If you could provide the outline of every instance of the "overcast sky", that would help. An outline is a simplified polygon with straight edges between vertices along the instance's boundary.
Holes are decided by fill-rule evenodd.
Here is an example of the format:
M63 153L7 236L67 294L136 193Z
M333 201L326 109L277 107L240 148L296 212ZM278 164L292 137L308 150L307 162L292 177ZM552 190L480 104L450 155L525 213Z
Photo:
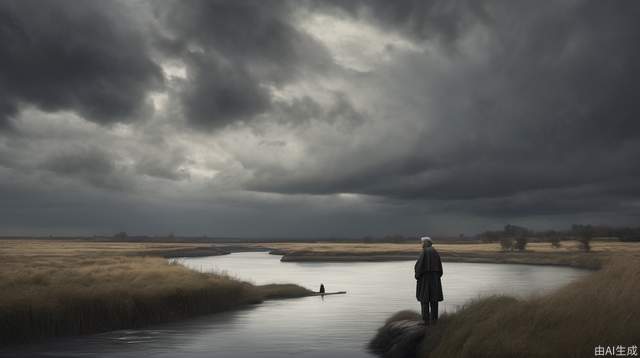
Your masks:
M159 234L229 236L362 236L472 233L513 223L538 228L565 227L573 223L640 225L640 1L363 1L96 1L0 0L0 234L110 234L123 230L133 234Z

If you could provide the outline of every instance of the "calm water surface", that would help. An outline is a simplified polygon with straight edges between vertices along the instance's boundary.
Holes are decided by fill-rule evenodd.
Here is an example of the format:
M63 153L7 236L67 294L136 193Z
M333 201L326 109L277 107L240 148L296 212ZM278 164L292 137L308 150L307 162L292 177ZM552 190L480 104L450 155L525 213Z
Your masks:
M397 311L407 309L419 310L419 306L415 299L415 284L412 261L361 263L281 263L280 256L251 252L211 257L178 259L183 264L199 271L223 271L238 278L258 284L277 283L294 283L316 290L322 282L328 291L348 291L346 295L270 301L244 309L207 316L181 322L159 325L142 330L128 330L57 340L0 354L4 356L77 357L230 357L371 357L364 347L386 318ZM566 284L586 274L583 270L558 267L494 264L445 263L443 283L445 301L441 303L441 312L452 312L471 299L490 294L501 293L522 297L528 295L544 293Z

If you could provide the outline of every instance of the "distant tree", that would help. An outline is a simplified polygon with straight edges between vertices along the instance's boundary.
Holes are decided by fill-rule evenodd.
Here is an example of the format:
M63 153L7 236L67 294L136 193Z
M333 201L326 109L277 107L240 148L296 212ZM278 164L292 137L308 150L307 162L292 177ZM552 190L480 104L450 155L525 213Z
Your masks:
M526 236L520 236L515 239L515 241L514 248L519 251L524 251L526 248L528 241Z
M500 238L500 244L503 251L513 251L514 242L512 237L505 237L507 236Z
M594 235L594 228L590 225L572 225L571 233L576 236L583 250L587 252L591 251L591 242Z
M561 246L560 242L560 238L557 236L551 236L549 240L552 246L552 247L556 248L560 248Z
M580 242L582 249L586 252L590 252L591 250L591 246L590 241L591 243L592 238L591 234L587 234L585 235L580 237L578 240Z

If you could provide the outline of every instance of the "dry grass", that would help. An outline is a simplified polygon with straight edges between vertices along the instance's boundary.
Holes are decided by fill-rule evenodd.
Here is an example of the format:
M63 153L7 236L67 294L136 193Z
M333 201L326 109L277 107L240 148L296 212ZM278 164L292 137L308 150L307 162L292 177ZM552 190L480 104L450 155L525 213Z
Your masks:
M298 251L325 253L375 253L404 252L408 253L419 252L423 249L418 241L414 244L393 244L387 243L381 244L327 243L275 243L253 244L253 246L265 248L270 248L287 252L300 252ZM501 252L500 243L479 243L449 244L437 243L434 245L442 253L492 252ZM640 243L626 242L622 242L610 240L603 240L601 241L593 241L592 246L592 252L627 252L631 251L640 253ZM579 241L562 241L562 246L559 248L553 248L549 242L532 242L527 245L527 251L536 252L572 252L581 251Z
M630 346L640 344L640 261L636 256L622 255L605 264L602 270L546 296L524 300L507 297L490 297L473 302L456 313L443 318L435 328L431 328L423 342L422 357L594 357L594 346L619 345Z
M168 252L211 247L211 244L183 243L150 243L128 242L102 242L76 241L52 240L31 240L27 239L13 240L6 240L4 239L0 241L0 255L5 256L85 256L141 255L150 254L154 254L160 252Z
M640 243L634 242L622 242L610 240L601 240L592 242L592 251L587 253L583 251L577 241L563 241L561 248L553 248L550 243L530 243L525 252L503 252L498 243L475 243L435 244L445 262L470 262L493 263L552 265L558 265L594 269L599 268L601 264L612 256L622 254L633 255L640 258ZM275 253L284 255L281 261L296 261L300 262L311 261L369 261L412 260L416 259L421 250L421 245L415 244L369 243L365 244L349 243L266 243L253 245L254 247L269 248Z
M229 309L243 304L256 303L268 298L283 298L307 296L310 291L294 285L255 286L226 276L212 273L200 273L158 257L118 256L113 253L122 254L142 249L138 244L109 244L109 249L103 251L92 242L84 248L81 243L67 243L59 246L46 243L36 245L16 243L10 248L2 247L0 253L0 345L29 341L44 337L91 333L122 328L136 327L152 323L172 320Z
M421 246L416 240L416 244L372 243L361 244L353 243L271 243L251 244L255 247L269 248L284 252L334 253L376 254L393 253L419 253L421 250ZM499 243L485 243L451 244L436 243L434 246L442 253L467 253L500 252L502 251ZM633 252L640 253L640 243L626 242L621 242L609 240L604 241L593 241L592 246L592 252ZM527 244L527 251L532 252L551 253L568 252L577 252L581 251L578 241L561 241L561 248L553 248L550 243L537 242Z
M116 255L139 255L195 249L209 248L216 245L199 243L151 243L129 242L97 242L50 240L0 240L0 255L41 256L70 256L89 255L93 256ZM235 246L245 246L249 248L273 249L286 252L339 253L374 254L399 253L418 253L422 250L419 243L412 244L402 243L398 244L390 243L298 243L279 243L237 244ZM501 252L500 244L496 243L483 243L453 244L435 243L440 253L468 253ZM592 252L608 252L612 253L625 252L631 252L640 253L640 243L608 240L592 241ZM526 251L545 253L577 252L581 251L578 241L561 241L562 247L558 248L553 248L550 243L529 243Z

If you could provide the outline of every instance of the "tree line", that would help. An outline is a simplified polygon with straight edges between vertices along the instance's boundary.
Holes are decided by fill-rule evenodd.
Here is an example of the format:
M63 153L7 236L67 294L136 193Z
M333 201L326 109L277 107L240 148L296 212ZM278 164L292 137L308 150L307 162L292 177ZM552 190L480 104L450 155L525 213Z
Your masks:
M561 240L577 240L581 245L584 251L590 251L591 247L591 242L594 237L604 237L617 238L622 241L640 241L640 227L613 227L602 225L597 226L593 225L584 225L574 224L569 229L563 230L547 230L537 231L529 229L525 227L508 224L502 230L486 231L476 236L481 240L485 242L499 242L504 251L525 251L528 241L550 242L553 247L561 247Z

